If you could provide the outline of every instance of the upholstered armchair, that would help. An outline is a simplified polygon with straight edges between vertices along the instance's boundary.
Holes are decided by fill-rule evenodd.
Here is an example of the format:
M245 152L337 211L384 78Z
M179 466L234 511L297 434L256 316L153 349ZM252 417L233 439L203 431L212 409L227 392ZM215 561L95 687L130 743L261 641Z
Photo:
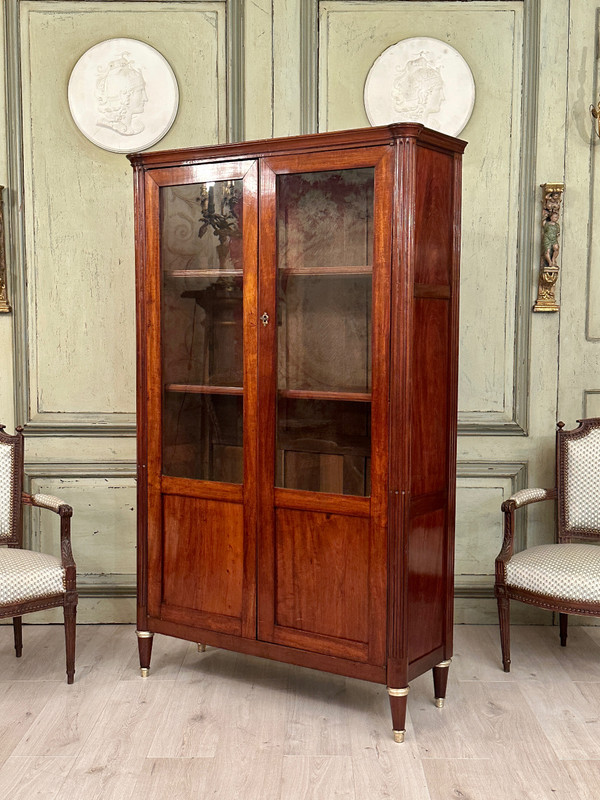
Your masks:
M4 432L5 426L0 425L0 545L6 545L0 548L0 618L13 617L14 644L17 658L22 655L22 614L62 606L64 614L67 680L70 685L74 679L75 643L77 594L76 589L76 569L71 550L70 533L71 507L54 496L39 494L31 495L23 492L24 462L24 440L21 427L13 437ZM61 558L23 548L22 523L22 510L24 505L48 509L60 516Z
M564 423L559 421L556 442L556 487L551 489L525 489L517 492L501 505L504 516L504 541L496 562L495 593L498 605L503 667L505 672L510 672L510 600L516 600L559 613L560 645L566 646L568 614L600 616L600 548L590 542L600 540L600 418L579 420L579 427L570 431L564 430ZM514 524L516 511L530 504L548 500L557 500L557 520L556 543L535 546L514 554Z

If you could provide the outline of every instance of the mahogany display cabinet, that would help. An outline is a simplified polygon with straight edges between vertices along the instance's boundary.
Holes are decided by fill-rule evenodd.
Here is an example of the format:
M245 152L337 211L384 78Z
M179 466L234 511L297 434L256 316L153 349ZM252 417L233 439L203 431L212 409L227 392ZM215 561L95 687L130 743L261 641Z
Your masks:
M452 648L461 164L465 143L415 123L133 155L136 222L138 385L138 640L142 675L149 674L152 637L157 633L387 685L395 739L403 741L409 680L432 668L436 704L443 705Z

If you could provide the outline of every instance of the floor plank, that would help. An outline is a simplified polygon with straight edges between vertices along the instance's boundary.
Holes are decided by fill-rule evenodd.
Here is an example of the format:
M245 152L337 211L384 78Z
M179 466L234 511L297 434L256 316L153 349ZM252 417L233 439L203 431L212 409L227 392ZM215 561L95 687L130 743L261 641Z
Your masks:
M286 800L323 800L323 798L334 798L338 800L354 800L359 797L354 791L352 759L348 756L288 756L284 758L282 783L280 796Z
M548 626L512 626L512 672L502 672L498 634L496 626L457 626L445 708L435 707L431 673L410 682L405 744L393 742L388 695L384 686L211 648L199 653L195 643L155 636L150 677L140 678L134 626L78 626L76 683L68 687L64 675L64 640L61 626L24 626L24 657L15 659L10 628L5 630L0 654L0 797L103 800L189 800L193 798L260 800L454 800L459 796L475 800L537 800L541 797L595 799L600 778L600 628L572 626L566 648L560 647L556 628Z
M74 758L60 757L10 757L0 769L0 797L12 800L31 800L35 798L47 800L56 800L63 784L70 770L74 764ZM71 797L84 796L76 794Z

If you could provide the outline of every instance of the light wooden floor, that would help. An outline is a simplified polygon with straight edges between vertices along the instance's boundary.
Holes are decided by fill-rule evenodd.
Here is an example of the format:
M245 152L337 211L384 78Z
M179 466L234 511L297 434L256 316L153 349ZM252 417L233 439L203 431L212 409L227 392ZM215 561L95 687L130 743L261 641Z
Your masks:
M140 679L133 626L79 626L76 682L69 687L64 679L62 628L57 626L24 626L24 657L14 658L11 628L0 628L0 798L58 800L184 800L202 798L237 800L405 800L598 800L600 789L600 628L572 627L567 648L560 648L556 627L513 627L513 672L502 673L496 627L458 625L445 709L433 705L431 675L412 681L405 744L394 744L385 687L212 649L200 655L195 645L156 635L150 678Z

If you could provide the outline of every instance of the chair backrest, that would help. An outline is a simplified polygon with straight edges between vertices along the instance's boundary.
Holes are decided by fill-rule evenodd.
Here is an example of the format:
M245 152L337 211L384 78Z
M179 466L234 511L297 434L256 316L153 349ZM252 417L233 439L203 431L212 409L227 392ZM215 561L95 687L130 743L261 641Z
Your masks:
M557 433L557 477L558 499L558 542L566 542L575 539L585 539L600 538L600 418L578 420L580 426L570 431L563 430L563 423L559 423L559 429Z
M22 432L19 428L13 437L4 432L4 426L0 424L0 544L22 547L22 497L24 462L24 444Z

